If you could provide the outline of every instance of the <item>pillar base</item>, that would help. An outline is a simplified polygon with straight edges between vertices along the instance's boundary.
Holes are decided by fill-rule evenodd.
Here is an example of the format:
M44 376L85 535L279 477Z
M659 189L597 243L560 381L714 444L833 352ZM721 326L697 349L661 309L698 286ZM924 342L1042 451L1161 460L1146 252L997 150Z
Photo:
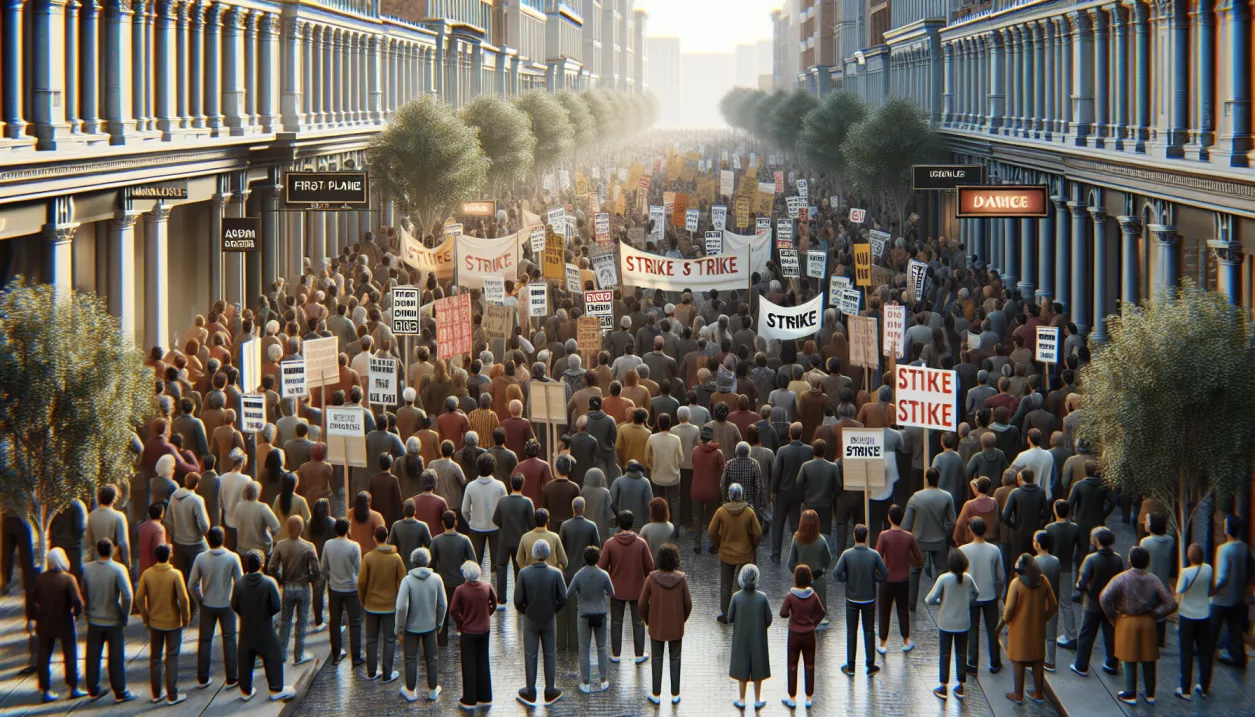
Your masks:
M73 133L70 123L34 123L34 135L37 141L37 149L42 151L51 150L71 150L85 147L91 144L90 136Z
M1053 290L1049 289L1042 288L1038 289L1034 292L1034 296L1038 299L1043 299L1052 300Z
M1027 297L1034 294L1034 285L1032 282L1022 281L1017 284L1017 288L1018 288L1022 297Z

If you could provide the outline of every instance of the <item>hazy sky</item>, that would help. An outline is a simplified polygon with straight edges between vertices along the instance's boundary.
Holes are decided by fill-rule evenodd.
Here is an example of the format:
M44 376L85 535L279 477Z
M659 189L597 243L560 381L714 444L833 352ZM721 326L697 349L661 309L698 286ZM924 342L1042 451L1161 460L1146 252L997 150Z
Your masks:
M749 43L773 37L769 12L782 6L784 0L636 0L635 7L649 13L648 36L677 36L681 38L681 51L686 52L732 52L736 44Z

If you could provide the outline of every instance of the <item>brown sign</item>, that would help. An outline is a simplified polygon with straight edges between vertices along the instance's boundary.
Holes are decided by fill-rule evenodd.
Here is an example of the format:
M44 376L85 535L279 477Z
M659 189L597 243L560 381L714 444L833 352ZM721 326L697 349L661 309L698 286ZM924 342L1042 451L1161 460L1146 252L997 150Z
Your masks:
M489 339L507 339L512 335L515 322L515 309L511 306L487 305L484 312L482 324Z
M601 322L598 316L583 316L578 319L577 330L577 343L579 352L596 352L600 351L602 344Z
M1048 187L1044 185L993 185L989 186L960 186L956 188L958 200L957 218L1020 218L1043 217L1048 216L1050 204Z
M850 363L855 366L877 369L879 365L879 355L877 337L877 323L874 317L847 316L849 335Z

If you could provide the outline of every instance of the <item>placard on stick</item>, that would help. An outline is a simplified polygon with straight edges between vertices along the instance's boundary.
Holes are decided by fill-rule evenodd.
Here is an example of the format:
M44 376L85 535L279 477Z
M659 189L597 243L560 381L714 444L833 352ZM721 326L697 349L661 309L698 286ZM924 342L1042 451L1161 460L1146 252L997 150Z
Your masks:
M311 339L304 342L303 347L307 369L306 383L309 388L334 385L339 381L338 349L338 338L333 336L316 339Z
M350 407L326 407L328 462L335 464L356 467L367 467L367 455L365 439L365 426L364 409L358 406Z
M265 394L246 394L241 397L242 418L241 423L241 431L247 433L257 433L263 430L266 423Z
M290 358L280 363L280 368L282 396L286 398L298 398L308 395L306 362L304 358Z
M534 422L558 424L567 424L565 389L564 383L558 382L534 383L531 386L529 406L529 419Z
M879 367L878 345L876 319L871 317L866 317L847 315L850 343L850 361L853 365L866 368L875 369Z
M380 404L391 406L397 403L397 390L398 386L397 375L397 361L393 357L375 356L369 359L368 402L374 404Z

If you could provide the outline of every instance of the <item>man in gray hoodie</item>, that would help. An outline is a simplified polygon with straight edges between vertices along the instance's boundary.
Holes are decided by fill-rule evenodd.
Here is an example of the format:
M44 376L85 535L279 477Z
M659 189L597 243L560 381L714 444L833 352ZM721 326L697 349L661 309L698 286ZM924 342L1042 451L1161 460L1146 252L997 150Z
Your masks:
M137 696L126 688L126 664L124 630L129 618L133 597L129 574L122 564L112 559L114 544L107 538L101 538L96 545L97 559L83 567L83 580L87 611L86 685L88 695L94 699L101 695L99 683L101 657L104 646L108 645L108 668L110 685L116 704L134 700Z
M537 704L536 680L538 652L543 644L545 680L544 704L549 705L561 698L562 690L556 688L556 631L555 616L567 603L566 585L561 572L547 563L550 553L549 543L542 540L533 544L532 557L536 562L520 571L514 598L514 606L523 617L526 680L527 685L519 690L517 699L525 705L533 706Z
M173 494L166 515L166 521L174 546L173 562L175 567L190 579L190 569L197 556L207 549L205 534L211 526L203 498L196 491L201 477L196 473L188 473L184 479L184 487L178 488Z
M932 466L925 473L925 489L912 495L907 503L901 528L913 534L927 564L931 560L930 577L937 577L945 570L947 541L953 530L956 522L953 498L949 492L940 489L941 470ZM918 597L920 574L925 566L911 566L908 605L914 612Z
M237 620L230 604L233 590L243 573L239 555L224 548L225 533L222 527L212 527L207 532L208 550L197 555L188 574L188 587L195 604L200 605L197 665L197 682L201 689L213 684L209 674L214 633L217 626L221 626L226 686L231 687L237 683Z
M857 525L854 530L855 546L841 554L834 572L837 581L846 584L846 621L847 625L846 648L847 660L841 671L848 676L853 677L857 648L857 631L861 619L862 623L867 674L871 676L881 669L875 664L874 631L874 619L877 584L887 579L887 568L880 555L867 546L868 530L866 525Z
M649 503L653 497L653 488L649 480L644 477L644 469L636 460L629 460L624 474L612 483L610 488L611 510L616 516L626 510L631 511L634 515L649 516Z
M407 702L416 702L417 664L420 643L425 659L429 701L438 700L441 689L437 683L438 669L437 628L444 623L448 605L442 578L428 567L432 558L428 549L419 547L411 553L409 562L413 566L401 583L396 600L396 623L398 627L398 637L402 639L405 665L405 685L399 692Z
M598 534L603 541L609 537L609 526L614 514L611 507L611 499L609 490L605 486L605 475L599 468L589 469L582 482L581 496L585 499L585 516L597 526Z
M329 598L331 657L331 664L336 665L347 655L342 646L341 618L344 611L348 612L350 642L348 651L351 656L351 666L356 667L365 661L361 651L362 608L357 589L358 578L361 565L361 549L357 543L347 537L350 529L350 521L345 518L337 518L334 526L336 537L324 544L320 562L321 571L327 582Z

